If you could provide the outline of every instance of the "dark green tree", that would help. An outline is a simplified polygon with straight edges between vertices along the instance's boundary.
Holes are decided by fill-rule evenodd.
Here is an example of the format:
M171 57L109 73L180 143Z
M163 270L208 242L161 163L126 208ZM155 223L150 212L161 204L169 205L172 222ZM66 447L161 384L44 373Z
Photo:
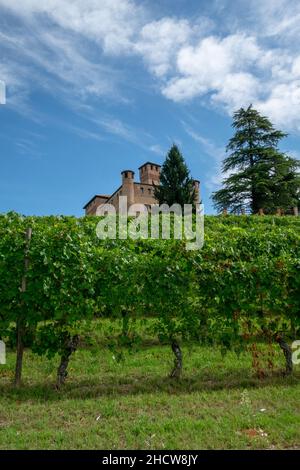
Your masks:
M272 186L271 185L272 193L272 198L270 198L268 206L269 211L273 211L277 208L281 208L285 211L289 210L293 207L300 207L300 177L299 172L300 162L297 160L288 156L282 159L275 156L275 162L271 166L270 170Z
M160 205L164 203L170 206L175 203L179 204L183 207L184 204L194 204L195 196L195 192L192 178L191 178L190 173L183 157L178 147L174 144L169 151L162 167L160 178L160 185L155 188L154 194Z
M299 204L300 181L299 174L299 161L292 158L281 152L278 147L279 141L288 135L283 132L275 129L273 125L267 117L263 116L250 105L247 109L242 108L234 113L232 126L235 130L234 136L230 139L227 149L228 156L224 160L222 167L223 174L230 174L223 181L223 188L213 194L212 198L216 208L220 210L227 208L232 212L239 212L244 209L248 209L254 214L263 208L265 212L272 212L278 208L286 210Z

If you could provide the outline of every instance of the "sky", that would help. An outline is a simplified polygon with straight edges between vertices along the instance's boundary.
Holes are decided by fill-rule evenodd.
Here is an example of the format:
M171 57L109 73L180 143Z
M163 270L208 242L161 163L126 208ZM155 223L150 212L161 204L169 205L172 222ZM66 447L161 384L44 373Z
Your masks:
M133 169L138 181L138 167L146 161L162 163L173 142L179 146L193 177L201 181L201 193L206 213L214 213L210 195L219 188L222 182L221 163L226 151L226 145L233 132L231 125L233 111L251 104L289 135L281 144L282 150L300 159L300 0L0 0L0 79L6 84L6 104L0 104L0 213L12 210L28 215L46 215L50 214L83 215L83 206L94 194L110 194L120 186L122 169Z

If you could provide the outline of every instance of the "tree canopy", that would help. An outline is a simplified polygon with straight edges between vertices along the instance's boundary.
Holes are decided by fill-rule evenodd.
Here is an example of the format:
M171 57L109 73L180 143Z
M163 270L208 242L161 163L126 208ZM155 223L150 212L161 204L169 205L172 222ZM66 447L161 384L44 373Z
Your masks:
M179 204L183 207L184 204L193 204L195 199L195 195L193 183L189 170L181 153L178 147L174 144L169 151L162 167L160 178L160 186L155 187L155 197L161 205L164 203L170 206L175 203Z
M214 193L212 197L215 207L220 210L226 208L235 213L248 210L255 214L261 209L268 213L272 213L278 208L286 210L299 205L300 191L299 161L287 155L279 150L278 144L287 134L275 128L268 118L262 115L250 105L247 109L242 108L234 113L232 126L235 130L235 134L230 140L227 146L228 156L223 160L222 173L226 176L223 181L223 187Z

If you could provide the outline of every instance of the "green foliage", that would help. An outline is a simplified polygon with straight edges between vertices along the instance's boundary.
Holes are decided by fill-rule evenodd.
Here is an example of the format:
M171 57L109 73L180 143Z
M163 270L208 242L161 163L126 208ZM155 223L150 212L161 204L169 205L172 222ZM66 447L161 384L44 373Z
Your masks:
M169 151L162 167L160 178L160 185L155 188L155 197L159 202L159 204L167 204L171 206L174 204L178 204L182 207L186 204L194 204L195 195L193 185L193 180L191 179L189 171L182 155L179 149L176 145L173 145Z
M254 215L262 208L268 213L275 213L277 208L287 210L299 206L300 190L299 161L287 156L278 150L278 142L287 135L274 128L271 122L265 117L260 115L251 105L246 109L242 108L235 113L233 119L233 127L236 131L234 136L230 139L227 149L228 155L224 160L222 170L225 174L230 173L223 181L223 188L213 194L213 200L216 208L221 210L227 208L232 212L250 209Z
M10 339L10 345L15 346L15 325L21 311L25 319L24 344L38 354L50 357L63 353L67 337L80 335L82 342L87 338L92 319L98 317L100 321L110 317L118 320L122 326L118 336L107 337L107 346L121 360L124 347L133 351L140 344L136 326L145 317L152 317L152 332L163 342L182 339L220 346L223 350L232 349L238 353L248 347L249 342L259 340L274 340L279 333L291 339L300 334L300 219L296 217L251 217L247 216L205 217L205 245L200 251L187 251L183 240L99 240L96 236L96 226L99 219L95 217L76 218L68 217L24 217L11 213L0 217L0 338ZM24 272L24 233L27 226L32 228L26 293L19 290Z

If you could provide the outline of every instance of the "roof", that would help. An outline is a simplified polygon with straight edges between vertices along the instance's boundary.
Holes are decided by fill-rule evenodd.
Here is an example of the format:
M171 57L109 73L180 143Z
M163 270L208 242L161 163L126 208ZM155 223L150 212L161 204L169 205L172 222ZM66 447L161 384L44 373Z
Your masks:
M87 202L83 208L84 209L96 198L98 197L108 199L111 197L108 195L101 195L97 194L95 195Z
M122 174L126 172L130 172L134 174L136 173L132 170L126 169L128 170L124 170L120 173Z
M149 164L152 165L160 167L162 166L158 164L153 162L147 161L147 162L140 166L139 169L140 169L145 166Z
M109 197L107 201L108 202L112 199L115 194L122 188L122 185L120 185Z

